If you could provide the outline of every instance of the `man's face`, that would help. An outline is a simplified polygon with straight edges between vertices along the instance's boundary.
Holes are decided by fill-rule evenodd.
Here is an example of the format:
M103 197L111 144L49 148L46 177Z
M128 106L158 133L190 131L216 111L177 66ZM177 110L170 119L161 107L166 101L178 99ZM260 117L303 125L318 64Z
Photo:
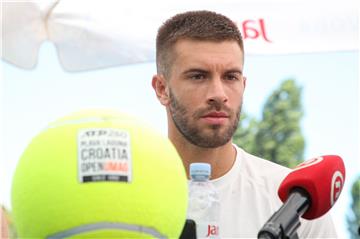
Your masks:
M232 137L237 127L240 114L245 83L245 79L242 74L243 70L243 54L238 44L234 41L213 42L209 41L179 40L174 47L174 60L171 70L170 79L168 79L168 92L170 100L168 107L169 112L175 126L184 137L193 144L200 147L213 148L221 146L227 143Z

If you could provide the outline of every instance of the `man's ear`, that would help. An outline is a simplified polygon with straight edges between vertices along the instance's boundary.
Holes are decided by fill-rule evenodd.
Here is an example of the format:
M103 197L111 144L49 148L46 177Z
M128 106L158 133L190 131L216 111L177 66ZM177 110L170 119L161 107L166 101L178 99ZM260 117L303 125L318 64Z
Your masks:
M170 103L168 86L167 82L164 77L163 75L154 75L152 79L152 86L155 91L157 97L162 105L166 106Z

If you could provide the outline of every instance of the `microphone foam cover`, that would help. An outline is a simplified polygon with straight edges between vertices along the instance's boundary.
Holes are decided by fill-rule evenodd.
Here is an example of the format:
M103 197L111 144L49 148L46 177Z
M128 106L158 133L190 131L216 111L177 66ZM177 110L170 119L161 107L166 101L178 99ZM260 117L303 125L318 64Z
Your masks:
M300 188L308 193L311 204L307 211L301 216L306 219L315 219L325 214L333 205L338 198L343 188L345 177L345 168L342 158L336 155L325 155L327 156L322 156L308 160L299 165L289 174L285 178L279 187L278 194L281 200L285 202L293 189Z

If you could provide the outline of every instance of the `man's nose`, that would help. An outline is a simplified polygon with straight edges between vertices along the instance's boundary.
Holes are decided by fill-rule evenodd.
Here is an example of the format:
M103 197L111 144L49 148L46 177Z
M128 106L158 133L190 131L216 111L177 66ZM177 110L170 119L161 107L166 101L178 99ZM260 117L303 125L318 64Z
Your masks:
M228 101L228 98L225 90L225 86L224 83L220 77L216 77L210 80L209 83L207 95L207 103L210 104L218 104L222 105Z

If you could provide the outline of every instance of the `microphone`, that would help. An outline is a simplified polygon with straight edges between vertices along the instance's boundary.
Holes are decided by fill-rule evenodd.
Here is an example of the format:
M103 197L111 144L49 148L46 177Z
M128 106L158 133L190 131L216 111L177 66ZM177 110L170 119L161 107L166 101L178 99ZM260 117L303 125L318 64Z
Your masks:
M265 224L258 234L258 238L297 238L296 230L300 225L299 216L309 220L320 217L329 211L338 198L343 188L345 177L345 168L342 158L336 155L327 155L311 159L304 162L297 166L292 172L288 174L282 182L278 190L278 194L280 198L284 203L280 209L272 215L270 219Z

